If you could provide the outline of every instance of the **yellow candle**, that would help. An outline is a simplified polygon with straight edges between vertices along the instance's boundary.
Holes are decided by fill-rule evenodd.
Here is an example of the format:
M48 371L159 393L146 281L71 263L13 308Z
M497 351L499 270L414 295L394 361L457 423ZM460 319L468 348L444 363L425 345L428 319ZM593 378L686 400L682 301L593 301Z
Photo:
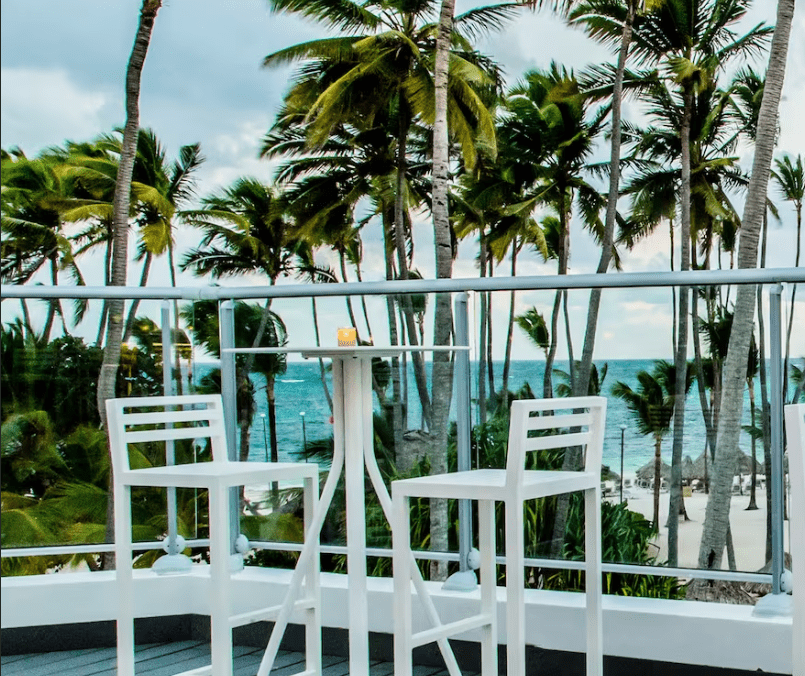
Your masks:
M338 347L353 347L357 345L357 333L356 328L350 327L348 328L339 328L337 331Z

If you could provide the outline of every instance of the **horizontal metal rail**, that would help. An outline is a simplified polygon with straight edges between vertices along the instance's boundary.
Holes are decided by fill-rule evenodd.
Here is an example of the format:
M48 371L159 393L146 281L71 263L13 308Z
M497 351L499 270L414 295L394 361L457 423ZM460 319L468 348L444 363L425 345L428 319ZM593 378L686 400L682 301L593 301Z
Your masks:
M771 584L772 574L717 570L708 570L632 564L612 563L602 562L602 572L607 573L649 575L690 579L700 579ZM106 544L96 545L72 545L41 547L7 548L2 550L2 558L65 555L110 552L114 552L114 545ZM585 571L585 561L575 561L538 558L525 558L526 567L560 570L572 570ZM259 541L250 541L250 546L257 550L290 551L301 551L302 543ZM435 561L458 562L460 557L459 552L434 552L421 550L413 552L416 559ZM347 547L340 545L320 545L321 553L347 556ZM392 550L384 548L376 548L366 547L366 557L392 558ZM163 545L162 541L149 543L134 543L134 549L141 551L161 549ZM186 547L209 547L209 539L186 540ZM506 556L496 556L496 562L500 565L506 565Z
M8 547L0 550L0 558L13 558L35 556L55 556L115 552L115 544L99 543L97 544L71 545L61 545L34 547ZM164 547L165 541L156 541L152 542L134 542L131 547L136 551L158 550ZM206 538L186 540L185 547L209 547L210 540Z
M372 281L326 284L283 284L271 286L227 287L209 286L187 287L152 287L3 285L0 291L1 298L128 299L152 299L215 300L261 298L335 297L361 295L448 293L464 291L486 291L631 288L791 283L805 282L805 268L778 268L652 272L471 278L460 278L394 281Z

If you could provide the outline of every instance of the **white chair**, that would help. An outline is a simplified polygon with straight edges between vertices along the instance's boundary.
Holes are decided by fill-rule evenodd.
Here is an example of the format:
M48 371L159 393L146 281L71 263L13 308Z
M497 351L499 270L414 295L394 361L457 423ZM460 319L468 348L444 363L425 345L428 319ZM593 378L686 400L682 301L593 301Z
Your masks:
M793 587L793 619L792 624L793 652L793 676L805 676L805 404L785 406L785 417L789 466L790 492L790 551L792 559Z
M450 674L460 673L446 638L474 629L481 629L481 675L496 676L498 672L497 645L494 503L498 501L505 504L506 608L507 676L525 676L524 536L523 503L528 500L577 491L585 492L586 596L587 676L600 676L602 672L601 551L601 461L607 401L602 396L577 398L516 401L512 404L506 469L483 469L400 480L392 483L394 514L393 526L395 617L395 676L412 676L412 648L438 640ZM411 555L409 531L409 501L410 497L478 500L481 580L480 609L477 615L446 624L435 622L433 604L427 597L422 599L434 626L417 633L413 631L411 580L415 581L420 598L425 587L411 575L419 576ZM526 452L578 446L584 447L584 469L580 471L525 471Z
M132 568L132 537L131 490L132 486L200 488L208 490L209 502L210 571L211 667L193 671L194 676L210 672L216 676L231 676L233 668L232 655L232 629L240 625L276 617L279 607L236 615L232 615L230 585L230 558L233 535L230 531L230 498L232 488L281 481L303 481L305 532L308 533L318 498L318 465L306 463L234 462L228 459L222 400L219 394L112 399L106 401L107 421L113 468L115 520L115 544L119 606L117 622L118 676L134 676L134 594ZM304 592L296 602L296 610L301 611L306 625L306 674L321 674L321 632L318 543L306 536L316 551L309 557L305 575ZM132 444L209 439L213 461L133 469L129 461L129 448ZM271 664L260 667L266 674Z

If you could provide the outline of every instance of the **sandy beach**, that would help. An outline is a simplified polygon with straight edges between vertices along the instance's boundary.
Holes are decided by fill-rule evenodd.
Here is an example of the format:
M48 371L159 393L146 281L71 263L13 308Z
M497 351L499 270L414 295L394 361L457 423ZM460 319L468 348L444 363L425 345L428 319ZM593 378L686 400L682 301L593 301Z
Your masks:
M756 495L757 510L746 511L750 495L733 495L730 516L730 520L738 570L753 572L765 566L766 508L766 497L765 490L758 489ZM696 568L708 496L698 492L684 500L689 520L679 519L679 567ZM660 532L654 542L658 562L667 561L667 519L670 494L666 491L660 494ZM640 488L629 491L628 504L629 508L651 519L653 508L653 492ZM788 520L784 525L785 550L788 551ZM724 555L722 568L727 568L727 557ZM617 497L606 499L617 501Z

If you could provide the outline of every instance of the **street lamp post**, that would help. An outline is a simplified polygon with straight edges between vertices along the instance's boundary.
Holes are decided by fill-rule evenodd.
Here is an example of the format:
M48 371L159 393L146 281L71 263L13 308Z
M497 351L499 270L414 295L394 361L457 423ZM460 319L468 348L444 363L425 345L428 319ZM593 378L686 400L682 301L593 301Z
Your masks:
M305 412L301 410L300 415L302 422L303 449L304 453L306 450L306 433ZM306 460L307 462L307 455Z
M269 460L269 455L267 439L266 420L266 413L259 413L262 420L264 438L265 458L266 462L270 461Z
M627 427L624 423L620 426L621 434L620 459L620 502L623 503L624 470L624 445L625 431Z

